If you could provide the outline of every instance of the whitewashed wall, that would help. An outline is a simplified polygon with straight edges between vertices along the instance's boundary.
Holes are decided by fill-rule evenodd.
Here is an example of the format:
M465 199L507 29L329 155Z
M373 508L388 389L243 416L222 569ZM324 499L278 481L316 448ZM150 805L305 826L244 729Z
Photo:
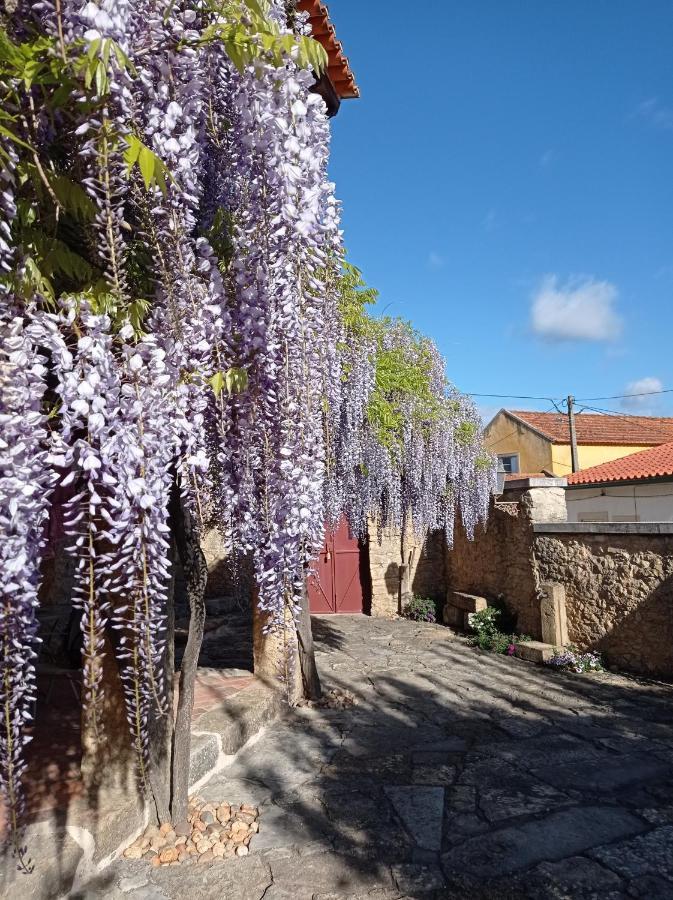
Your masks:
M595 521L622 522L626 521L639 522L673 522L673 479L651 484L640 484L604 487L604 488L590 486L579 488L567 488L566 493L566 503L568 515L568 522Z

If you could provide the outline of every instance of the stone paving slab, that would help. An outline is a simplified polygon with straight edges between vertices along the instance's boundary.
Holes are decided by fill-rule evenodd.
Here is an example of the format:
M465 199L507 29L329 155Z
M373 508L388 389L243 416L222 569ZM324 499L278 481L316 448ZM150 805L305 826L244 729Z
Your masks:
M348 710L309 709L287 710L200 791L207 799L254 803L260 810L260 830L247 857L214 864L154 869L118 861L81 897L144 900L232 900L547 900L621 900L673 898L673 688L619 676L580 677L556 672L524 662L476 651L447 628L399 620L383 621L360 616L314 618L318 665L326 687L352 690L359 703ZM131 889L129 879L142 876L148 880Z

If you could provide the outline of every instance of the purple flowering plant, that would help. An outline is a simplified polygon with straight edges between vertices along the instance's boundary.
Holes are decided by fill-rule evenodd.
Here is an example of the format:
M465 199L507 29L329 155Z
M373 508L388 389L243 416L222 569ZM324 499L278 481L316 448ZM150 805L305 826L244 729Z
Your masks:
M573 671L579 674L604 671L604 666L600 654L588 651L580 651L575 645L570 645L558 651L547 661L547 665L559 669L564 669Z
M403 613L404 617L414 621L433 623L437 622L436 609L436 602L429 598L414 595L404 608Z
M9 812L9 836L21 861L20 830L28 723L34 706L38 599L46 526L55 487L69 487L63 514L68 546L77 566L72 603L81 615L84 723L94 736L102 730L102 654L109 645L119 661L130 735L142 786L148 784L149 724L170 709L164 670L167 606L172 574L171 506L176 490L197 538L206 526L217 526L230 552L253 554L259 605L271 628L282 629L300 614L307 566L322 543L324 524L345 515L360 536L369 521L419 532L444 527L450 543L457 509L470 536L486 517L496 468L483 450L477 408L446 382L444 363L434 344L399 321L347 315L343 294L360 290L343 263L339 206L328 173L330 135L325 103L311 88L326 59L301 14L289 25L282 0L232 0L226 4L185 0L17 0L3 17L0 66L4 118L0 142L0 524L0 784Z

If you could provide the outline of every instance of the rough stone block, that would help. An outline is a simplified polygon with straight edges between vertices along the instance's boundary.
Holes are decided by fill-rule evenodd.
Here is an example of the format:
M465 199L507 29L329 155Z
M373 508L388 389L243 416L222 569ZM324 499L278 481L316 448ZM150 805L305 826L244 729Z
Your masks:
M554 655L555 649L554 645L537 641L529 641L525 642L517 642L515 645L516 649L515 654L518 658L533 662L540 663L544 662L549 659Z
M447 602L444 606L443 611L443 621L445 625L463 629L465 626L465 612Z
M565 588L562 584L547 582L540 585L540 608L542 641L557 647L563 646L568 643Z
M488 602L484 597L456 591L449 591L447 598L447 603L467 613L473 613L481 611L487 608Z

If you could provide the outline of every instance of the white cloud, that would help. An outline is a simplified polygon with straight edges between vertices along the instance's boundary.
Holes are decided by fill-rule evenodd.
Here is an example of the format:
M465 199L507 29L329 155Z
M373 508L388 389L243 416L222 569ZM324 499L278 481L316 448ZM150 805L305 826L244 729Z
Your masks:
M650 376L629 383L624 390L624 394L633 395L622 398L621 404L623 408L628 410L646 412L650 411L657 406L659 397L655 393L663 390L663 384L659 378Z
M637 116L644 119L654 126L665 130L669 130L673 129L673 109L664 105L656 98L650 98L640 103L636 111Z
M446 260L443 256L435 251L431 251L428 256L428 264L430 268L437 269L442 268L445 264Z
M548 149L540 156L539 160L539 164L540 168L546 168L550 166L556 159L556 152L552 149Z
M616 287L609 282L587 278L570 280L564 285L560 285L557 276L551 275L544 279L532 299L531 322L534 333L544 339L551 341L613 341L621 334L622 320L614 308L618 293Z

